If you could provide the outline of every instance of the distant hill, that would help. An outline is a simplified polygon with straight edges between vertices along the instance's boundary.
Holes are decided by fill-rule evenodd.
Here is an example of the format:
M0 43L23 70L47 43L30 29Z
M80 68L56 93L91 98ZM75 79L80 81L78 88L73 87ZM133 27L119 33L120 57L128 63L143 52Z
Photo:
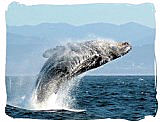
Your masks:
M132 23L128 23L121 25L116 25L105 23L96 23L83 25L79 26L75 26L64 23L45 23L37 25L32 25L34 26L29 25L21 26L8 26L7 29L8 32L20 35L32 37L36 37L47 42L52 44L53 43L57 44L57 41L62 41L62 42L67 39L73 41L87 39L106 38L122 41L127 40L131 41L132 45L139 45L148 44L152 44L154 43L155 35L155 29L150 28L136 23L130 22Z
M69 41L78 41L96 39L112 39L120 41L124 41L128 40L132 44L133 48L132 52L131 52L125 56L106 65L105 65L97 70L90 72L90 74L154 74L154 47L155 33L155 29L151 28L136 23L130 22L132 23L128 23L121 25L116 25L105 23L96 23L83 25L79 26L75 26L64 23L45 23L37 25L13 26L7 26L7 74L37 74L42 66L45 60L42 56L42 54L46 49L55 47L57 45L63 44Z

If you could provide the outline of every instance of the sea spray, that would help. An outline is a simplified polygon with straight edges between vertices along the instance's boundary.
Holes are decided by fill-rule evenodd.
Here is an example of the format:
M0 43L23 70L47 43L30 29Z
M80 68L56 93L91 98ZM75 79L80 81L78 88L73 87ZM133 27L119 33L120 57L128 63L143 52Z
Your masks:
M84 75L84 74L77 77L62 83L60 86L59 90L58 90L57 94L54 93L48 98L49 99L41 103L37 103L37 100L36 89L34 90L30 105L30 109L41 110L55 110L62 109L69 110L73 110L75 111L74 107L76 102L74 101L76 100L74 96L72 96L71 92L77 87L81 79Z

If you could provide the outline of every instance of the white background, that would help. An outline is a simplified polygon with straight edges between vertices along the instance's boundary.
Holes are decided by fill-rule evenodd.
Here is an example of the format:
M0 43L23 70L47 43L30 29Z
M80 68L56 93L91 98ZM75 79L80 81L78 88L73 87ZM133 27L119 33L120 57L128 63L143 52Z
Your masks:
M96 3L127 3L134 4L149 3L153 3L155 7L156 11L155 15L156 17L156 32L155 51L156 58L155 65L157 62L157 66L155 66L155 70L157 70L157 100L160 101L160 57L160 0L0 0L0 121L3 122L26 122L30 121L34 122L43 121L56 121L54 120L47 120L27 119L14 119L10 117L5 114L6 98L5 79L5 73L6 53L6 27L5 16L5 12L7 9L9 4L14 1L18 2L22 4L28 5L45 4L58 4L56 5L65 4L77 4ZM160 121L160 113L159 109L158 110L156 117L148 116L138 122L156 122ZM113 119L105 119L107 120L101 119L103 120L96 120L99 121L106 121L117 122L127 122L127 120ZM160 107L160 103L158 106L158 108L159 108ZM72 120L68 120L66 121L70 121ZM92 121L94 120L89 120Z

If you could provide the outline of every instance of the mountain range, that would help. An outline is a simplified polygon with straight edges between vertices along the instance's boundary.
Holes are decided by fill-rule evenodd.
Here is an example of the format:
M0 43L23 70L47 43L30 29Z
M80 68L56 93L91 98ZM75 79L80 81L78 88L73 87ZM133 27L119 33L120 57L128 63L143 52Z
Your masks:
M120 25L115 25L107 23L95 23L76 26L65 23L44 23L37 25L12 26L7 26L7 69L6 71L7 75L26 75L38 74L39 71L46 59L42 58L42 53L49 48L52 48L58 45L62 45L68 42L77 42L86 40L105 39L109 39L119 41L127 41L131 44L133 48L131 52L125 56L109 63L101 67L96 70L89 72L89 74L110 75L122 74L123 75L132 74L136 74L140 75L143 74L147 75L154 74L154 47L155 33L155 29L142 25L132 22Z

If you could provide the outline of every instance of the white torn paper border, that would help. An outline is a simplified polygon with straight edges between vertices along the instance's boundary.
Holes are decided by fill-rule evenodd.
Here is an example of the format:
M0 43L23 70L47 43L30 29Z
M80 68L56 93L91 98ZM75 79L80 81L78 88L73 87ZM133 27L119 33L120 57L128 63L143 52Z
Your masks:
M157 66L155 66L155 70L157 71L157 99L159 102L160 96L160 86L158 82L159 82L160 77L159 73L160 59L160 48L158 47L160 44L160 31L160 16L159 18L160 12L160 2L157 0L152 1L150 0L109 0L108 1L102 0L85 0L87 1L79 0L39 0L40 1L34 0L31 1L27 0L10 0L8 1L0 1L0 6L1 4L0 11L0 16L1 20L0 29L1 34L0 49L0 55L1 59L0 64L1 69L0 70L0 83L1 81L0 92L1 97L0 104L0 117L2 121L9 121L7 122L13 121L17 122L18 121L39 121L39 120L27 119L13 119L6 115L5 112L6 101L5 82L5 64L6 60L5 56L6 54L5 50L6 52L5 46L6 48L6 29L5 16L5 12L7 9L9 4L14 1L27 5L47 4L59 5L59 4L63 5L64 4L77 4L96 3L128 3L135 4L148 3L153 3L155 7L156 13L155 12L156 18L156 37L155 46L156 62ZM139 121L145 121L143 122L150 121L156 121L156 122L160 119L159 115L160 117L159 109L156 116L157 117L148 116L141 120ZM126 121L128 120L123 120L115 119L117 120L111 119L105 119L108 121L118 122L119 121ZM48 121L46 120L41 120L42 121ZM101 121L105 121L103 120L98 120ZM92 121L91 119L90 121Z

